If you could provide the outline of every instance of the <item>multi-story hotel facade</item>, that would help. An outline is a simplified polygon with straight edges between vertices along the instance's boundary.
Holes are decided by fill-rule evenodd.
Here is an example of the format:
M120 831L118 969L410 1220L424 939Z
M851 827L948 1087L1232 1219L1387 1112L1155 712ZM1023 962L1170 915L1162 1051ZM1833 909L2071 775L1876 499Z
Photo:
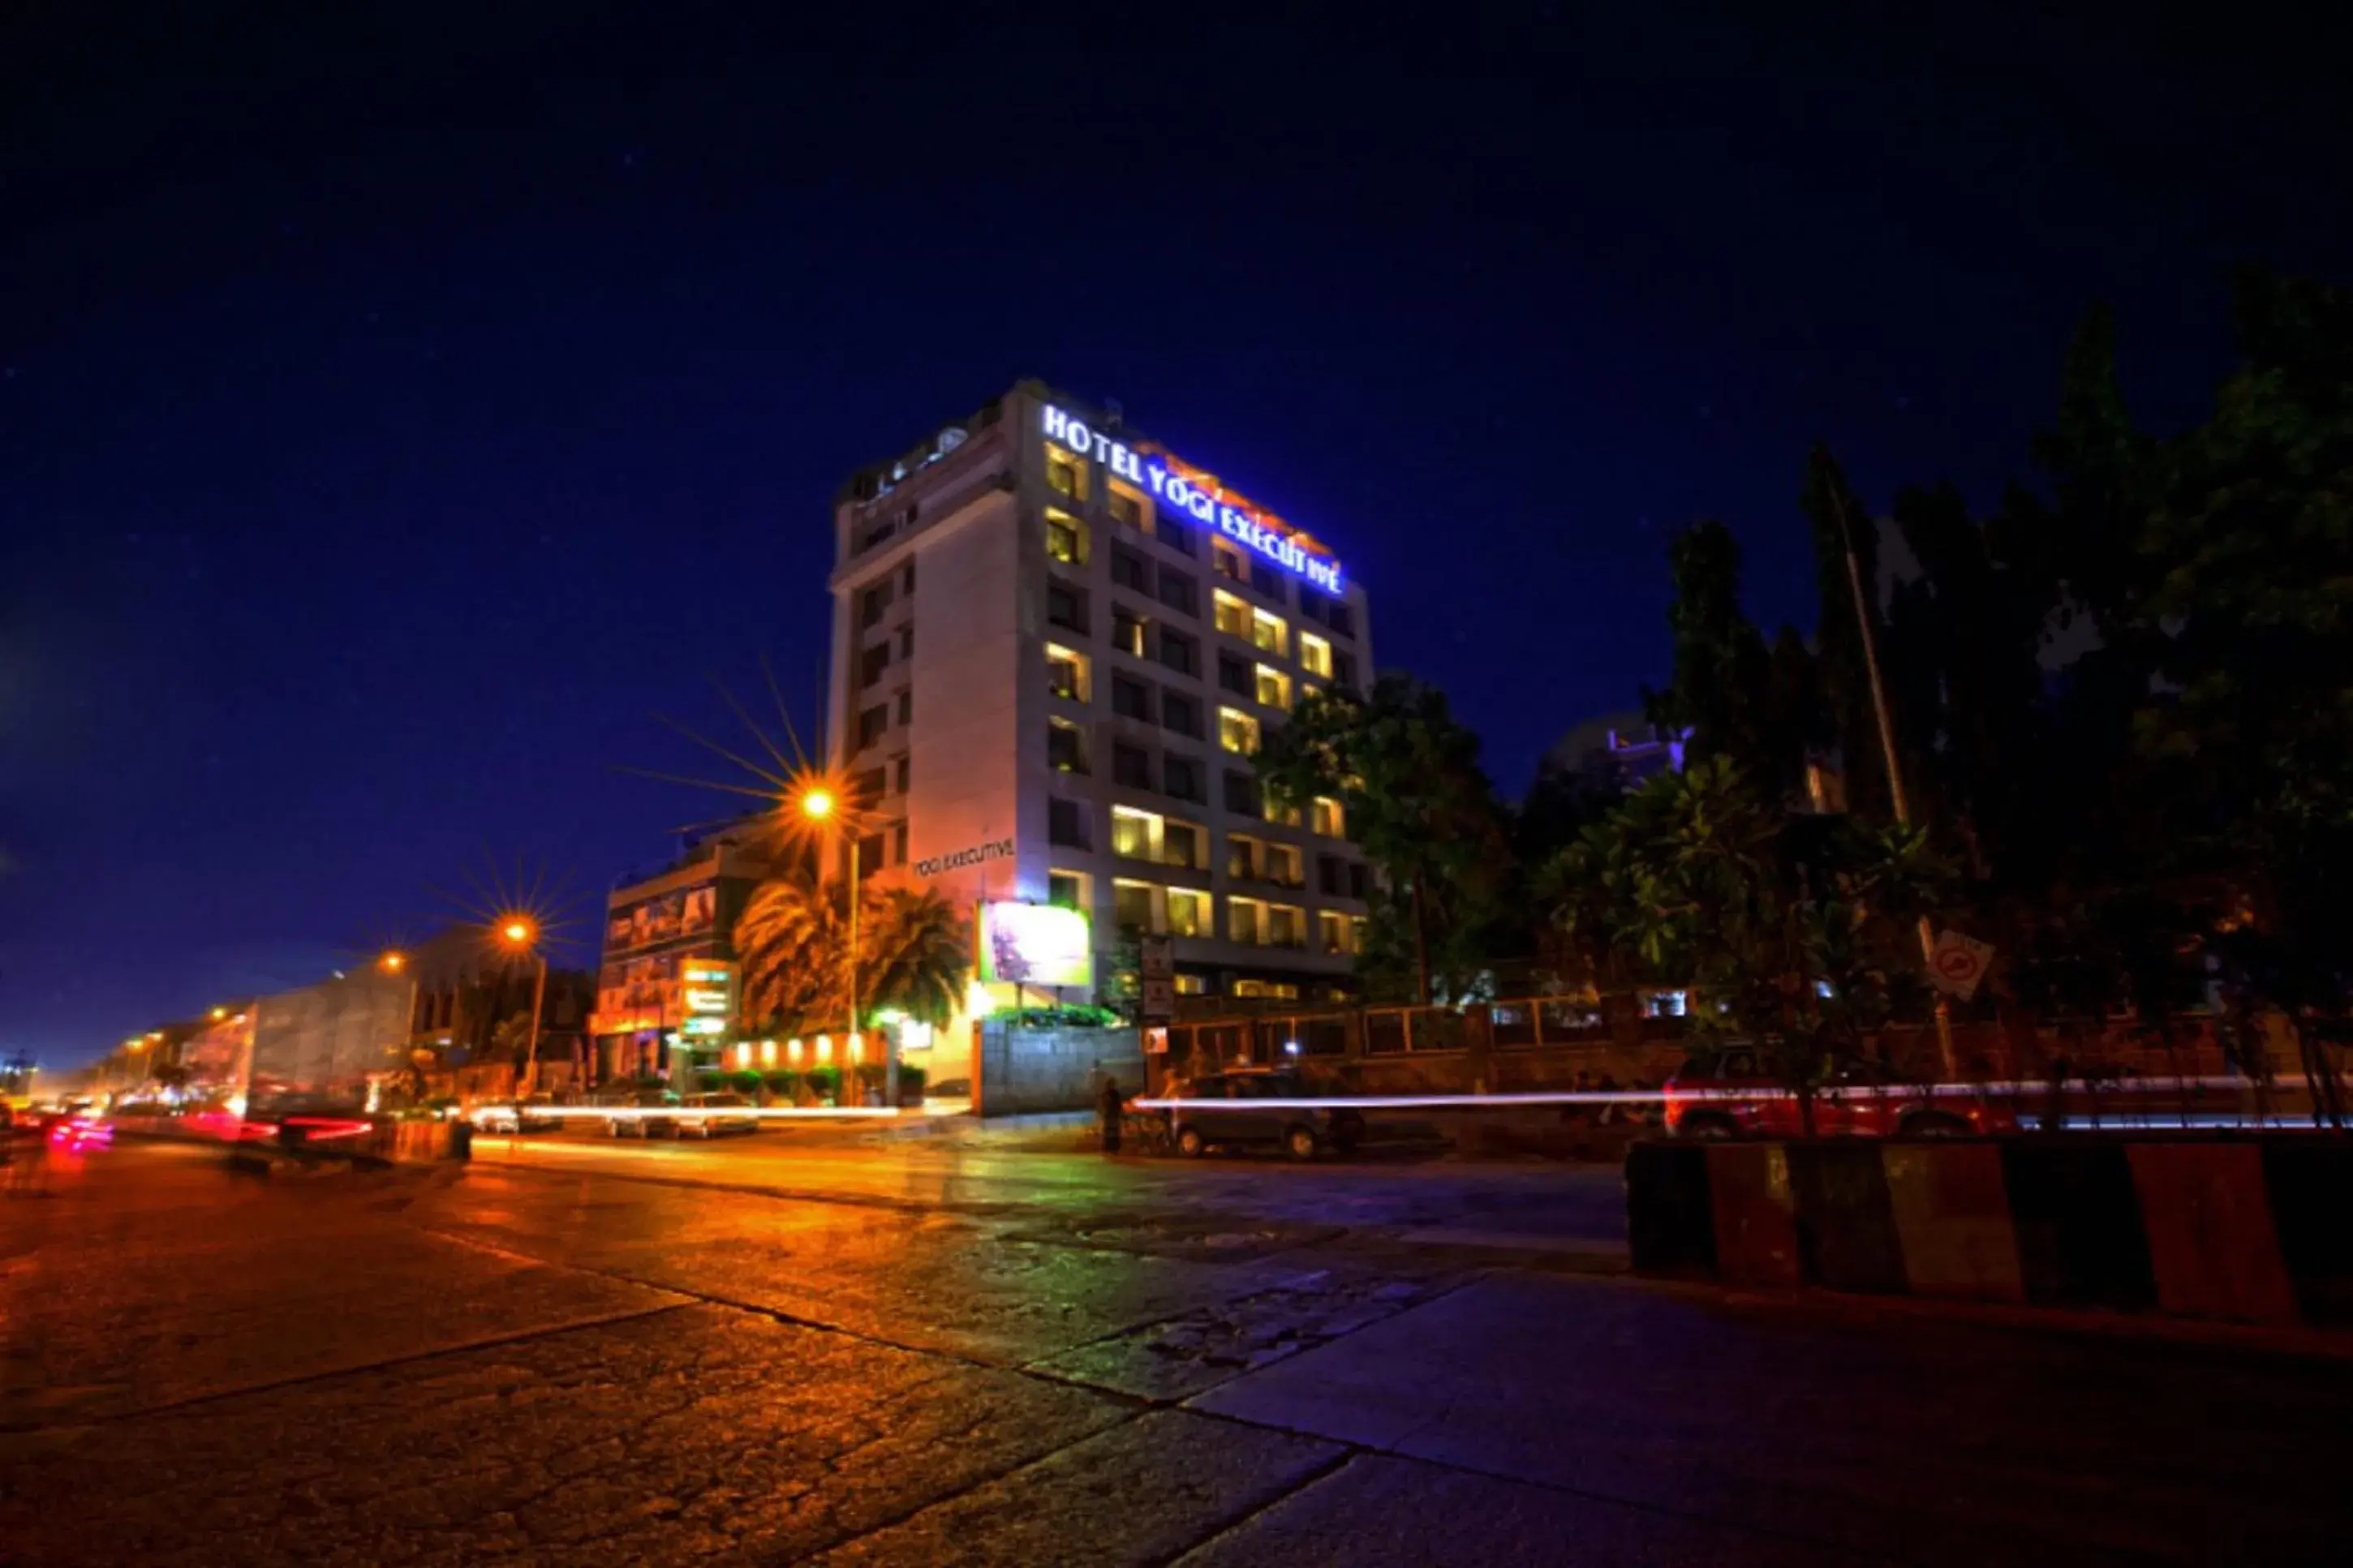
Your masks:
M1099 985L1147 933L1169 936L1178 994L1335 999L1345 995L1366 912L1368 874L1335 800L1277 812L1261 795L1250 761L1261 740L1310 690L1367 683L1373 658L1366 593L1330 548L1103 411L1026 381L899 459L858 472L837 500L828 753L856 782L863 875L928 884L965 908L1005 900L1072 908L1089 917Z

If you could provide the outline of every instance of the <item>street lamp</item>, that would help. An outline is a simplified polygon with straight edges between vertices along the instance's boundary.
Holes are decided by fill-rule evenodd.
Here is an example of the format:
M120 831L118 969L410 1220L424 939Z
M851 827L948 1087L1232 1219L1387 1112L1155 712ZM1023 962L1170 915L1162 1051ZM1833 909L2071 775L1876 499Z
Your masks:
M517 1096L517 1131L521 1129L520 1105L535 1089L537 1047L540 1035L547 973L545 951L537 944L537 929L529 919L512 916L498 926L497 938L517 954L531 952L536 959L536 976L523 1076L519 1081Z
M855 824L841 815L836 791L823 783L814 782L803 785L793 797L792 805L805 820L820 829L834 831L846 840L849 853L847 865L848 927L845 960L848 973L848 1040L855 1049L863 1042L860 1027L858 971L860 846ZM883 1079L882 1101L888 1107L895 1099L895 1066L887 1044L882 1054Z
M379 967L385 973L396 974L402 972L406 964L406 954L396 950L387 950L379 958Z

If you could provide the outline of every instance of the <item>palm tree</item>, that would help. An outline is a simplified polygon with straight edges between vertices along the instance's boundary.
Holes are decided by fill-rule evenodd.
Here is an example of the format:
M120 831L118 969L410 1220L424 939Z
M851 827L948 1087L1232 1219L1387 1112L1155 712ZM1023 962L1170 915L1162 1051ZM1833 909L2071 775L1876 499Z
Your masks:
M848 1012L843 957L847 937L847 900L840 882L818 888L811 872L803 870L765 883L754 892L734 929L733 941L742 967L745 1016L789 1029L828 1028ZM936 1027L946 1023L963 996L972 964L969 924L934 891L870 886L861 889L860 909L859 1000L863 1010L892 1008Z
M934 1027L945 1025L962 999L974 961L969 925L943 897L932 890L892 888L865 899L861 915L860 995L875 1006L893 1008Z
M733 928L733 940L741 966L744 1016L795 1030L810 1021L839 1017L846 1009L841 956L846 937L846 903L838 886L820 889L811 869L804 868L763 883L752 895Z

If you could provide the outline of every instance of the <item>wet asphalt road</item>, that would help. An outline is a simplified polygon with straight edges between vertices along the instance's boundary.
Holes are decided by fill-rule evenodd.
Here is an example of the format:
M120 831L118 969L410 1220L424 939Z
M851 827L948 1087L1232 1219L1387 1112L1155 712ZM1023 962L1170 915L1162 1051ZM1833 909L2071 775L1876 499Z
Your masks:
M2293 1563L2342 1560L2353 1364L2137 1337L2062 1332L1803 1300L1760 1300L1561 1270L1607 1257L1588 1222L1615 1175L1537 1167L1111 1166L1078 1156L749 1141L750 1148L568 1151L555 1142L436 1172L236 1178L206 1151L123 1148L51 1173L48 1194L0 1203L0 1560L26 1563L841 1562L887 1563ZM1515 1225L1540 1242L1514 1256L1497 1235Z

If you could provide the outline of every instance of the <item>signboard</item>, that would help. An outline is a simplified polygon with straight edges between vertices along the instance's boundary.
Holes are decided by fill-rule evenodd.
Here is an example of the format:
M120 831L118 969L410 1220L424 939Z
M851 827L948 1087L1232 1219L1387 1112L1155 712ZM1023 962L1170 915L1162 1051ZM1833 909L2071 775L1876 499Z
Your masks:
M1004 901L984 903L978 926L980 978L986 983L1004 983L1046 986L1092 987L1093 976L1090 925L1085 914L1058 906Z
M1145 1020L1164 1021L1173 1018L1175 1010L1175 993L1173 980L1146 978L1141 982L1141 1016Z
M1160 506L1199 521L1336 596L1342 590L1340 564L1322 544L1221 485L1215 477L1187 466L1151 443L1132 446L1091 427L1061 408L1042 404L1040 427L1044 436L1079 455L1102 462L1113 474L1146 488Z
M993 860L1013 858L1015 852L1015 841L1011 838L1003 838L964 847L941 856L930 857L914 861L912 868L913 875L920 878L937 877L944 872L978 865Z
M1174 981L1173 939L1166 933L1154 933L1143 936L1140 944L1140 973L1145 981Z
M1996 952L1990 945L1947 928L1937 935L1929 953L1929 980L1938 989L1965 1000L1971 998L1980 984Z
M1169 1032L1166 1026L1147 1026L1142 1030L1145 1053L1148 1056L1164 1055L1168 1052Z

